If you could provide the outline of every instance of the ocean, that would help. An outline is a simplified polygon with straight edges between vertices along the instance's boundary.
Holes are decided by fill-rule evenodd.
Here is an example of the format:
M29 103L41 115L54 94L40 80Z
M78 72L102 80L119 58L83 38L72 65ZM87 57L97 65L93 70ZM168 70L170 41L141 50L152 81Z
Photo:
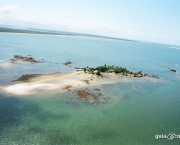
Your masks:
M101 92L103 97L109 98L106 104L100 103L96 106L85 102L68 92L60 93L54 92L25 96L17 96L0 92L0 145L89 145L152 145L156 144L159 145L180 144L180 139L171 137L171 140L166 138L156 139L157 135L180 135L180 104L180 49L170 45L146 42L138 42L117 40L83 36L64 35L60 36L48 35L24 34L0 33L0 85L7 84L25 74L33 74L63 72L71 72L77 67L82 67L89 66L94 67L105 64L125 67L133 71L142 71L145 73L158 75L161 81L154 82L149 79L138 79L130 81L111 84L105 84L101 86ZM44 59L47 63L40 63L20 62L13 64L8 63L15 55L21 55L25 56L30 55L38 60ZM73 62L70 67L62 64L68 60ZM173 68L177 70L176 72L171 72L168 68Z

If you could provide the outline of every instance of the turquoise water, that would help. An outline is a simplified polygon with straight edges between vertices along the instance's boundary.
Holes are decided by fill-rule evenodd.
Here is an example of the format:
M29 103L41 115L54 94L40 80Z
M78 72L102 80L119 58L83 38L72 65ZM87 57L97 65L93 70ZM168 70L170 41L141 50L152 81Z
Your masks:
M155 135L173 133L180 134L180 126L179 122L180 118L179 112L180 108L180 73L180 50L171 48L167 45L147 43L142 43L114 40L75 36L30 35L26 34L10 34L0 33L0 84L6 84L24 74L55 72L66 72L71 71L78 67L103 65L105 64L122 66L135 71L141 70L146 73L159 75L163 80L160 82L154 82L146 81L141 79L133 81L108 85L102 85L101 88L102 97L110 97L106 104L100 103L96 106L86 103L69 93L61 93L52 92L40 95L24 96L13 96L9 94L0 93L0 144L5 145L21 145L30 144L55 145L64 144L87 145L106 145L131 144L135 145L172 144L180 144L180 139L174 139L170 141L166 139L155 140ZM46 62L53 62L51 63L43 63L35 64L20 62L17 64L10 65L7 63L15 54L22 55L31 55L37 59L45 59ZM70 59L73 63L71 68L60 64ZM170 72L167 67L174 68L178 71L176 73Z

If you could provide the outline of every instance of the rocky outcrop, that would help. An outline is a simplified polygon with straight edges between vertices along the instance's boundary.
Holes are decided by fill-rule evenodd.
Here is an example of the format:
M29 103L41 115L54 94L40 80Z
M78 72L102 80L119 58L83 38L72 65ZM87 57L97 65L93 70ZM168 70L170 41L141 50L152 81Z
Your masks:
M17 63L19 61L29 62L34 63L41 63L45 61L43 60L44 61L37 60L31 56L30 55L26 56L18 55L14 55L14 57L15 58L11 59L11 63Z
M145 72L144 76L146 76L159 79L160 78L156 75L152 74L146 74Z
M176 70L172 68L169 68L170 71L175 72L176 72Z
M73 63L71 61L67 61L61 64L68 66L69 66Z

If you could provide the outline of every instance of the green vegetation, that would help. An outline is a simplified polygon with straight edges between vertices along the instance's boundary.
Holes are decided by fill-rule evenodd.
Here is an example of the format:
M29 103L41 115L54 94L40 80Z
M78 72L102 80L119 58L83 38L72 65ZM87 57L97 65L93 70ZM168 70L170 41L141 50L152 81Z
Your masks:
M128 76L138 77L142 77L145 76L142 72L142 71L137 72L133 72L128 70L125 68L112 65L109 65L111 66L105 64L104 66L92 67L88 67L88 66L83 68L84 72L92 74L95 74L99 76L103 74L100 74L105 72L108 73L113 73L120 74Z
M68 34L67 34L59 32L52 32L48 31L34 30L20 29L14 28L10 28L0 27L0 32L11 33L20 33L35 34L40 34L55 35L70 35Z
M101 75L100 71L98 71L97 70L96 75Z

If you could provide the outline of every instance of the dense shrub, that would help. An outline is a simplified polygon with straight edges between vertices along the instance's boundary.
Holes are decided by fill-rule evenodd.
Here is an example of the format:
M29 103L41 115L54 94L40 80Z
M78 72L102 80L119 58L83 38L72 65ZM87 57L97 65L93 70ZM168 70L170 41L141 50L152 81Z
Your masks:
M100 71L98 71L97 70L96 75L101 75Z
M84 69L85 73L87 71L90 73L94 74L94 71L98 71L96 73L97 75L101 75L101 71L102 72L114 73L112 72L126 74L127 73L132 74L134 73L130 71L125 68L120 67L116 66L116 67L113 65L109 66L109 64L107 67L106 63L104 66L99 66L95 68L93 67L88 67L88 66L85 68ZM137 72L140 74L143 72L141 71Z

